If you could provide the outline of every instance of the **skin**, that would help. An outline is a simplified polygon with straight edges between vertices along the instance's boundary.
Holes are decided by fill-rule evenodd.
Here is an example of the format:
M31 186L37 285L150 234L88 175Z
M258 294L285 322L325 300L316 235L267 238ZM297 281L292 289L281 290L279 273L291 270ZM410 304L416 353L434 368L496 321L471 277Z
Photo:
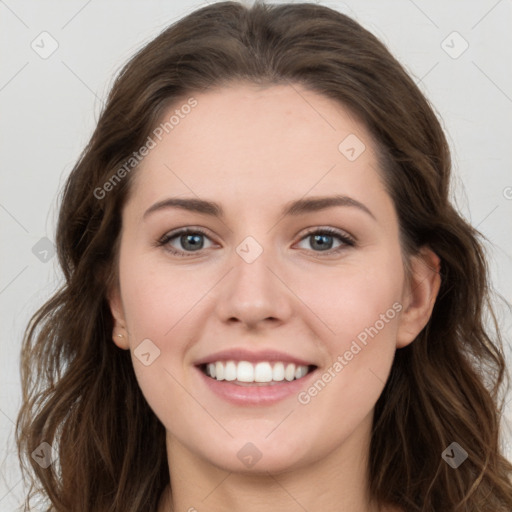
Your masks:
M163 493L158 511L243 510L247 512L333 510L363 512L398 509L378 507L369 500L366 472L374 407L388 377L396 350L412 342L429 320L440 283L438 257L426 248L410 260L411 274L406 277L395 208L381 181L373 142L365 126L335 101L296 85L260 87L239 83L195 95L198 105L148 153L133 177L132 192L124 208L119 261L119 285L108 297L115 322L113 341L122 349L131 350L134 368L141 390L167 431L167 452L173 495ZM396 303L403 307L307 405L299 403L295 394L271 406L234 406L207 389L193 365L198 359L226 348L275 349L312 361L324 373L360 334ZM352 206L338 206L297 216L280 217L280 211L289 200L336 194L344 194L364 204L374 216ZM221 204L226 213L223 219L170 207L142 216L153 204L170 197L211 199ZM190 256L180 257L155 244L164 234L185 226L204 228L203 249L196 253L176 237L167 244ZM356 246L348 246L335 237L326 240L337 253L325 256L305 230L330 226L356 238ZM249 235L263 248L263 253L250 265L239 256L235 248ZM355 134L367 148L352 162L337 148L348 134ZM134 350L147 337L161 353L148 367L134 355ZM244 467L236 453L250 441L263 455L252 468Z

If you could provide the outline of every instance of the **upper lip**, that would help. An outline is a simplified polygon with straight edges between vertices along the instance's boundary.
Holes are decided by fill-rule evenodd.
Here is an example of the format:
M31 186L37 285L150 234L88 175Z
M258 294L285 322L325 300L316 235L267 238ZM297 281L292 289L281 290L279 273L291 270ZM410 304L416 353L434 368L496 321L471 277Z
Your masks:
M228 361L228 360L253 362L268 361L268 362L279 361L304 366L314 365L314 363L295 356L278 351L270 350L250 351L244 348L234 348L217 352L204 357L196 361L194 364L198 366L219 361Z

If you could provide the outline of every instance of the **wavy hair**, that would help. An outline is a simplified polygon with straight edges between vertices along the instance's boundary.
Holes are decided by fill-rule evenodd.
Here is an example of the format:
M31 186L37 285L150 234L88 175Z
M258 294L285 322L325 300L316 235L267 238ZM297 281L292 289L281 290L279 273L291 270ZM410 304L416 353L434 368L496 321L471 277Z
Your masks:
M22 471L31 482L24 508L29 511L34 495L44 496L55 512L144 512L156 510L159 498L169 481L164 428L146 402L136 380L129 352L117 348L111 339L113 321L107 298L108 291L116 285L121 216L137 167L102 198L96 193L145 142L168 108L186 95L242 81L261 85L298 84L339 102L361 119L376 141L383 179L398 214L403 254L411 256L427 245L441 258L441 287L430 320L414 342L397 351L389 378L375 408L368 476L372 500L383 505L393 504L413 512L510 512L512 508L511 465L500 452L500 389L508 379L498 322L492 308L490 282L482 235L455 210L450 201L450 154L446 138L434 110L402 66L373 34L349 17L327 7L310 3L273 5L257 2L251 7L235 2L221 2L201 8L172 24L131 58L116 77L94 132L68 178L62 194L55 244L64 278L61 288L35 313L25 331L21 353L22 405L17 418L16 439ZM468 452L468 459L455 470L442 459L441 454L455 440ZM31 455L46 441L59 457L45 469Z

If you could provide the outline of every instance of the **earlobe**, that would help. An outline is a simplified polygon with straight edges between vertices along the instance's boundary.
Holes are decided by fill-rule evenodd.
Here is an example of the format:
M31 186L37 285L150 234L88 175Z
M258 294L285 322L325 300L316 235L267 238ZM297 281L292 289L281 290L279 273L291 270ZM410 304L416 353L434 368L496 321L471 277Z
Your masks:
M400 318L397 336L397 348L402 348L414 341L417 336L427 324L431 316L434 305L441 285L440 266L440 259L429 247L424 247L420 249L419 253L410 259L410 275L405 287L403 299L404 308Z
M119 348L127 350L129 347L128 333L127 331L123 307L121 301L119 289L117 288L109 293L108 300L111 312L114 322L114 326L112 336L113 341Z

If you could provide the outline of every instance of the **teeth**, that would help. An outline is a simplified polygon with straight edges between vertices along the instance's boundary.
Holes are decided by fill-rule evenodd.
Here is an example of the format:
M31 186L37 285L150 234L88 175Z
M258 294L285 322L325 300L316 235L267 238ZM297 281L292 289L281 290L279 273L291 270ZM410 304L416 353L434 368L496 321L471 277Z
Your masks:
M234 362L230 361L226 363L225 368L224 376L225 380L230 381L236 380L237 376L237 368Z
M257 383L280 382L284 380L291 381L304 377L308 372L308 366L298 365L291 363L276 362L272 364L265 361L254 364L246 361L242 361L236 362L231 360L226 362L218 361L214 363L210 363L206 365L206 374L217 380L236 381L246 383Z
M286 366L285 373L285 378L287 381L291 381L294 379L295 375L295 365L293 364L289 364Z
M255 370L254 372L254 367L251 363L244 361L239 361L237 368L237 380L243 382L255 382L254 376Z
M221 362L217 362L215 365L215 378L218 380L224 380L224 366Z
M274 382L275 381L283 381L285 377L285 371L284 364L280 362L278 362L274 364L272 372Z
M273 374L271 365L267 362L260 362L256 364L254 374L254 381L262 383L267 382L271 382L273 379Z
M299 379L306 375L308 371L308 368L304 366L299 366L296 368L295 375L295 379Z

